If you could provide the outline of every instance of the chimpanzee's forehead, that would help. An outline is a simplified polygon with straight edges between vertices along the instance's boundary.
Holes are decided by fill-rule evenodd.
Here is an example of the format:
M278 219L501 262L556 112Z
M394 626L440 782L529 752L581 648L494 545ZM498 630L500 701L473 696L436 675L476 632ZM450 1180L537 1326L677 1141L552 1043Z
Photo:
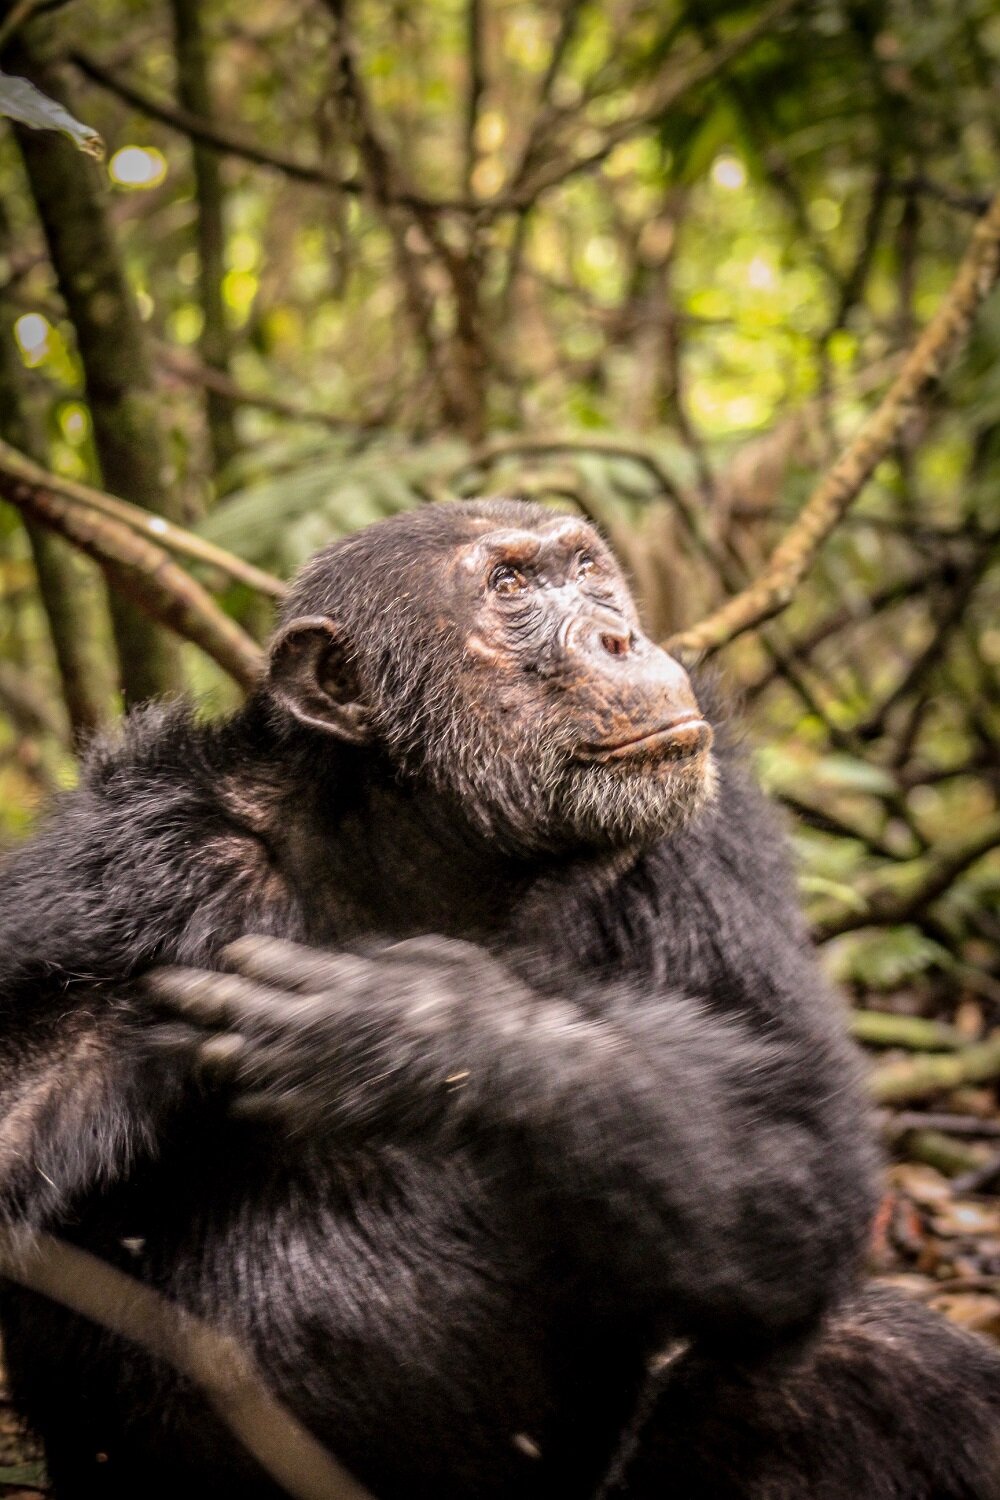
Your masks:
M575 550L590 550L610 559L607 547L583 518L550 510L534 503L505 499L446 502L387 518L331 545L313 557L294 582L281 614L281 623L308 614L325 614L349 623L372 607L383 607L389 594L406 602L414 614L434 610L443 599L428 588L419 564L427 563L435 569L439 591L451 579L466 589L470 566L474 573L491 560L530 563L542 551L568 556ZM424 580L420 588L415 587L415 576Z
M580 517L555 513L541 519L530 511L524 516L470 516L465 542L459 542L458 555L463 563L469 564L494 554L512 562L527 562L544 553L569 553L582 549L606 551L604 544L591 526Z

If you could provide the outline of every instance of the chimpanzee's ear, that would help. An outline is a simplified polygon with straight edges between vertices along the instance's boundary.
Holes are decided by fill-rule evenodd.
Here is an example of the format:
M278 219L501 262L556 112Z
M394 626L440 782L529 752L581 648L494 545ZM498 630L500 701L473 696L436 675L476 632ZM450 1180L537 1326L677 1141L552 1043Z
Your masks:
M362 701L356 675L350 664L344 638L333 621L322 615L294 619L278 633L271 644L268 681L272 696L300 722L325 731L348 743L360 745L369 741L371 733L367 708Z

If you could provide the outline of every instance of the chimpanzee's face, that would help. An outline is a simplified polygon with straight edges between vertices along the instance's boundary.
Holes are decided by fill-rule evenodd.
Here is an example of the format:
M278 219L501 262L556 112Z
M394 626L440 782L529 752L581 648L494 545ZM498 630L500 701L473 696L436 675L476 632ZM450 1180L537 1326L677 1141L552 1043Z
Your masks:
M579 520L513 502L433 507L439 514L424 522L404 516L371 529L333 555L337 578L317 560L307 603L322 599L323 614L292 616L272 650L271 691L297 718L356 744L378 747L405 781L443 793L457 816L510 852L526 853L647 844L691 815L710 797L714 779L711 729L701 715L686 671L642 633L626 581L596 531Z
M485 777L476 776L480 799L491 801L490 788L507 780L503 821L522 826L543 844L626 844L654 839L694 812L711 792L714 776L711 758L712 730L701 714L685 669L642 632L628 587L608 549L591 527L573 518L556 516L538 526L490 528L457 548L448 572L456 619L467 619L459 693L467 724L474 719ZM521 807L511 806L514 780Z

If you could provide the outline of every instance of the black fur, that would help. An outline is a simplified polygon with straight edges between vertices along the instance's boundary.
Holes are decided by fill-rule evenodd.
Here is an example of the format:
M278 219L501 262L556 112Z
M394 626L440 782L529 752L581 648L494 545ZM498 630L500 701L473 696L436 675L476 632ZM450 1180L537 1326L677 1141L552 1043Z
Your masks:
M642 852L502 853L416 765L414 737L401 749L406 713L463 731L454 642L419 656L453 516L497 516L497 508L445 507L382 525L306 572L291 613L351 617L355 672L385 707L378 748L345 746L289 720L265 690L227 724L200 725L178 707L133 716L121 741L98 750L50 827L6 864L0 889L0 1033L5 1110L0 1132L0 1204L9 1221L47 1225L242 1336L278 1395L381 1500L594 1496L607 1480L616 1496L978 1500L995 1496L1000 1362L982 1345L894 1299L859 1290L859 1267L872 1201L872 1152L837 1000L822 983L795 908L778 828L730 749L717 741L718 795L695 819ZM38 1297L7 1288L2 1323L15 1396L43 1438L59 1499L270 1496L272 1487L208 1415L199 1394L149 1358ZM279 1108L282 1129L227 1112L226 1094L193 1081L185 1033L139 978L160 964L220 968L224 946L250 932L355 952L319 974L322 1005L302 1008L266 990L270 1019L246 1022L243 1088ZM675 1339L686 1349L648 1389L648 1362ZM508 505L503 519L531 527L544 512Z

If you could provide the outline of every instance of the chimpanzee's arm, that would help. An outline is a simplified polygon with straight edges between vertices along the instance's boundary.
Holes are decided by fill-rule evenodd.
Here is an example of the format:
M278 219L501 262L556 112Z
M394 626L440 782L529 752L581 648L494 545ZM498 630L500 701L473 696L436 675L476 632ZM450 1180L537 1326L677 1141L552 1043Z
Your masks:
M394 945L366 957L332 955L256 939L242 940L226 953L239 976L165 970L149 980L159 998L182 1017L175 1040L248 1097L309 1134L327 1129L332 1139L413 1139L449 1130L473 1134L486 1150L495 1142L501 1163L524 1171L526 1194L538 1193L573 1246L575 1262L611 1311L638 1313L683 1333L763 1335L809 1321L854 1275L868 1210L867 1148L857 1142L858 1103L849 1062L830 1028L803 1023L800 997L789 996L789 1023L760 1031L684 996L608 994L579 1003L536 995L481 950L434 937Z
M133 976L158 961L211 963L215 946L270 917L294 933L271 883L263 900L268 873L253 845L221 820L218 809L191 773L192 750L173 746L164 716L147 714L129 724L129 742L106 765L96 758L80 789L64 800L58 819L0 866L0 1220L52 1222L82 1193L120 1177L140 1155L156 1151L161 1130L184 1098L191 1099L189 1080L149 1046L154 1020ZM140 765L126 753L145 734L156 742L163 766Z

